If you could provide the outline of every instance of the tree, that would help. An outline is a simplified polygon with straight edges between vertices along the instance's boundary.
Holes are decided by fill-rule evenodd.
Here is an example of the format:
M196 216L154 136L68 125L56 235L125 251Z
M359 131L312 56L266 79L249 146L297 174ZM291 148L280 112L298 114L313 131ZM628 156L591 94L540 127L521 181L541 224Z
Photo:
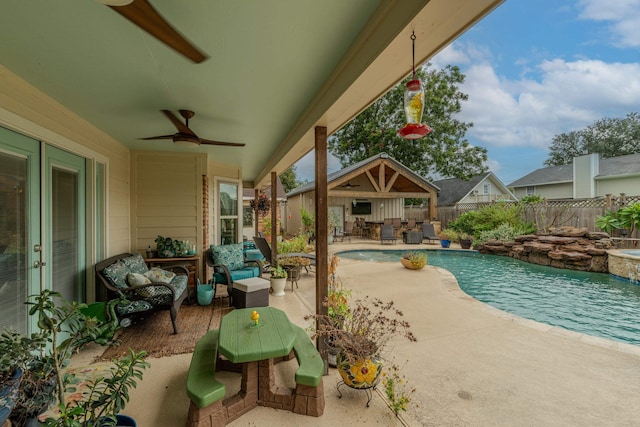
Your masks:
M294 189L299 187L301 184L297 177L296 171L296 167L297 166L293 165L287 169L280 174L279 177L284 189L285 193L287 193Z
M606 158L632 154L640 152L640 115L636 113L630 113L624 118L604 118L597 121L583 129L557 135L553 138L548 159L545 161L545 165L550 166L569 164L573 162L573 158L578 156L595 153L600 154L602 158Z
M425 88L425 109L423 120L433 129L432 133L418 140L405 140L396 133L406 122L403 105L404 90L407 79L393 88L333 135L329 140L329 151L340 160L343 167L350 165L380 153L385 152L415 172L429 178L436 176L466 179L486 171L487 152L485 148L471 146L465 138L466 131L474 124L462 122L454 117L461 111L462 102L468 99L468 95L461 92L458 87L464 80L464 76L457 67L449 65L440 70L429 69L429 64L417 71L417 77L421 79Z

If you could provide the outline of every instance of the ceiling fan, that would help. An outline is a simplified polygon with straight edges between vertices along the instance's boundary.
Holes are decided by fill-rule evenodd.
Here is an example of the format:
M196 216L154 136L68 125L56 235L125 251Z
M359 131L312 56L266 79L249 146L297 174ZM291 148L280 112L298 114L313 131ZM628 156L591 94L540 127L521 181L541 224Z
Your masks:
M200 63L209 58L173 28L151 5L147 0L97 0L106 5L151 35L175 50L195 63Z
M357 184L353 185L349 183L351 182L347 182L347 183L340 186L341 188L345 188L349 189L361 186Z
M178 132L174 134L151 137L139 138L142 140L160 140L171 139L176 144L192 146L204 144L205 145L214 145L225 146L242 147L246 145L243 143L236 143L216 141L200 138L188 127L189 119L195 115L194 111L186 110L179 110L180 114L185 120L184 125L170 110L161 110L174 125L177 128Z

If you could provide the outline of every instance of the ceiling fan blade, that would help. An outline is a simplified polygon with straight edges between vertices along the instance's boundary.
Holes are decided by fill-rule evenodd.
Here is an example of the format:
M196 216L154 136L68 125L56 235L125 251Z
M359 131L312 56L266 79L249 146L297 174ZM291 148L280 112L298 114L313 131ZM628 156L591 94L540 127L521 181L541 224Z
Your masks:
M246 145L243 143L237 143L225 142L209 140L200 138L200 143L202 144L209 145L228 146L239 147L243 147Z
M164 43L182 55L196 63L200 63L209 58L204 54L190 42L179 33L149 4L148 0L134 0L131 4L124 6L108 6L151 35Z
M137 138L140 140L157 140L172 139L174 135L173 134L171 135L167 135L151 137L141 138Z
M178 130L180 134L181 133L194 136L194 138L198 136L192 131L179 119L169 110L161 110L165 115L174 125Z

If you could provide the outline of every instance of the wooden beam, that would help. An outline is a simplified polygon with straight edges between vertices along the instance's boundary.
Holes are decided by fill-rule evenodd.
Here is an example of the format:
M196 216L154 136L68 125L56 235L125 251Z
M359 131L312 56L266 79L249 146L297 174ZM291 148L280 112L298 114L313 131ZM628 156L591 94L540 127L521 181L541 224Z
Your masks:
M316 311L317 315L327 315L327 307L323 304L328 295L328 196L327 173L327 127L315 126L315 202L316 224ZM317 339L316 345L325 363L325 374L328 369L327 359L328 349L324 339Z
M259 228L259 209L258 211L259 205L258 206L259 196L259 189L255 188L257 189L254 189L254 216L255 220L254 229L254 236L258 236Z
M382 162L379 167L379 172L378 177L379 187L380 189L384 189L386 187L385 182L385 166L384 162Z
M387 184L385 188L385 192L390 192L391 189L393 185L397 179L400 174L399 171L396 171Z
M376 192L380 192L381 191L380 188L375 180L368 169L367 171L366 169L365 174L374 188Z

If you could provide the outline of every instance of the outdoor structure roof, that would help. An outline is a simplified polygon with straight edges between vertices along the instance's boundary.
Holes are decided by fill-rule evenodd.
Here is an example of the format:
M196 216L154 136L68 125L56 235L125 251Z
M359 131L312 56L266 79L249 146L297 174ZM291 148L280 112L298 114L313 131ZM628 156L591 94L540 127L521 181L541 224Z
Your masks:
M277 199L282 200L286 199L286 193L279 177L277 177L277 190L276 195ZM243 188L243 199L254 199L255 193L253 188ZM269 199L271 199L271 185L263 190L265 195Z
M378 160L384 159L390 163L396 170L401 171L404 177L400 179L400 183L396 178L396 191L401 191L400 184L407 179L414 181L414 185L422 186L423 189L429 189L439 191L439 188L433 183L425 179L385 153L380 153L376 155L349 166L345 168L328 175L327 179L329 191L338 187L343 184L349 183L349 179L354 179L354 174L359 175L364 174L363 169ZM310 182L286 194L290 197L298 194L314 190L315 186L315 182Z

